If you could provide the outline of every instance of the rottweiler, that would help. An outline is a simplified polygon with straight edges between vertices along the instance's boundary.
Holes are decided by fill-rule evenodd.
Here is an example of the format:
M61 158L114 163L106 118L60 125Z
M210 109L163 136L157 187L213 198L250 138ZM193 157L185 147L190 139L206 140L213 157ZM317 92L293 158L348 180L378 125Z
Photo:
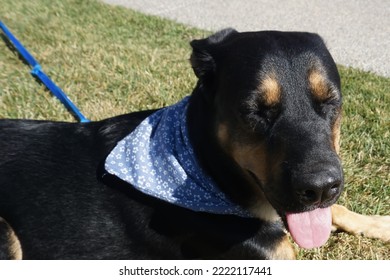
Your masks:
M74 123L30 120L0 120L0 258L7 259L293 259L296 255L288 235L302 248L323 246L333 228L385 240L389 239L389 217L360 216L335 203L343 190L343 172L339 154L339 144L342 100L338 70L321 37L313 33L269 31L239 33L233 29L224 29L204 39L192 41L191 65L198 80L192 94L176 104L156 110L136 112L90 123Z

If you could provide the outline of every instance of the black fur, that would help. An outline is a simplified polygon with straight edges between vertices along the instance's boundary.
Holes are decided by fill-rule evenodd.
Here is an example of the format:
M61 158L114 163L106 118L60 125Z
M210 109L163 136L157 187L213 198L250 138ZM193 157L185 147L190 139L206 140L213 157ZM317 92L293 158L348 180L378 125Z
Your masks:
M151 111L134 113L96 122L82 124L25 120L0 120L0 214L12 227L22 244L23 257L27 259L184 259L192 258L223 259L267 259L285 237L283 222L194 212L146 196L104 171L104 160L116 143L132 131ZM257 202L253 190L265 193L268 199L281 216L287 211L303 211L314 207L330 205L336 200L342 187L341 171L337 157L328 144L331 127L341 103L341 95L331 104L316 104L310 99L306 74L313 61L321 66L329 81L339 90L339 79L336 67L320 37L315 34L271 32L242 33L229 29L202 40L192 41L193 52L191 62L199 81L191 97L188 118L190 137L199 160L206 171L235 202L249 208ZM231 138L234 143L266 142L271 153L279 149L284 150L283 173L268 183L255 178L222 147L217 136L218 125L222 123L228 124ZM304 163L334 165L339 182L336 194L319 205L308 205L295 196L294 183L300 175L309 176L313 171ZM261 104L254 91L261 76L269 72L276 73L284 91L277 112L269 113L270 108L264 108L254 113L249 101ZM324 155L325 163L315 160Z

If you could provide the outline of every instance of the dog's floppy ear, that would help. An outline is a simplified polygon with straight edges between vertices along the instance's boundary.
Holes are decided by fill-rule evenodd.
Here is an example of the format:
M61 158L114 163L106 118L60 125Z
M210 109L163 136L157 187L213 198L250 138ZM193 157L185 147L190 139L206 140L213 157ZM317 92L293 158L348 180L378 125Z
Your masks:
M209 80L213 75L215 71L216 67L216 63L214 55L214 47L219 44L220 44L233 34L238 33L237 31L231 28L229 28L220 31L214 34L207 38L198 40L194 40L189 44L192 46L193 50L190 60L193 69L196 76L200 79L204 80Z

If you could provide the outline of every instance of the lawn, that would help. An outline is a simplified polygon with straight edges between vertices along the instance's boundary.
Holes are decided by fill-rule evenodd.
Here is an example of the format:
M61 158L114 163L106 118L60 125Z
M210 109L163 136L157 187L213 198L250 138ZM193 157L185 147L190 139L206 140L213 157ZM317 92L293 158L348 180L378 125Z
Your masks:
M88 119L97 120L137 110L155 108L171 104L190 93L196 82L188 61L191 52L188 41L205 36L210 33L154 17L146 16L124 8L114 7L91 0L2 0L0 7L0 18L23 43L42 65L45 72L65 91ZM345 171L346 188L339 202L352 210L365 214L390 214L390 79L340 66L344 99L341 153ZM74 121L72 117L56 99L32 78L27 67L6 45L0 38L0 118L20 118ZM320 249L310 250L300 250L299 259L390 259L390 246L379 241L339 233L332 236L327 245Z

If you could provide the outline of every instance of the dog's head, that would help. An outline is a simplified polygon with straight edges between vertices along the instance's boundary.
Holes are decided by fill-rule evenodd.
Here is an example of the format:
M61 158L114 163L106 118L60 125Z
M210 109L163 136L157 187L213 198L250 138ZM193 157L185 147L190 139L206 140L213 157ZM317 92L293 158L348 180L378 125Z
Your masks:
M191 43L193 50L191 61L195 73L199 79L198 87L203 88L207 101L213 108L214 133L219 144L227 155L247 174L248 181L253 187L255 196L259 196L259 201L253 205L252 211L256 212L256 207L264 203L261 197L265 198L286 222L294 238L304 247L312 247L318 244L304 244L296 232L312 226L308 234L325 235L319 231L329 231L309 224L317 223L319 219L328 224L330 217L330 206L338 199L343 187L343 175L340 160L338 156L341 112L341 103L340 78L335 64L323 41L318 35L309 33L268 31L240 33L232 29L226 29L202 40L196 40Z

